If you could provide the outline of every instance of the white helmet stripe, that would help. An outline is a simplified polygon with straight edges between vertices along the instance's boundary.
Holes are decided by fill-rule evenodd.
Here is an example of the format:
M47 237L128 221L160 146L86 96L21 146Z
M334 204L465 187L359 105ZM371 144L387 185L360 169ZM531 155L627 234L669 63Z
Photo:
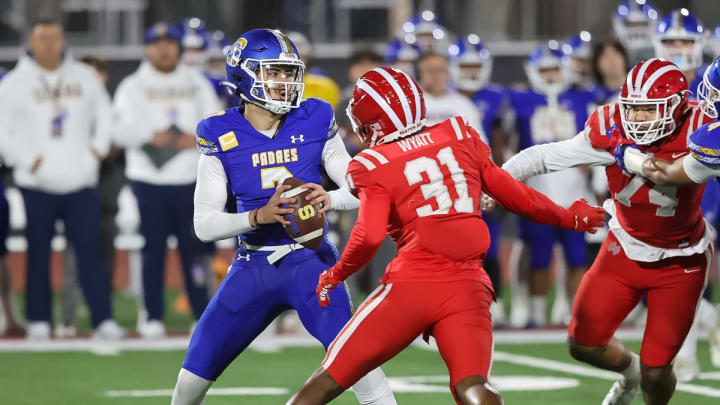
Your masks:
M390 84L393 90L394 90L402 105L406 121L406 126L411 125L413 121L409 103L406 97L399 84L385 69L379 67L371 70L378 73L386 79Z
M657 58L653 58L646 60L639 68L639 69L638 73L635 79L635 83L634 87L629 91L633 92L636 89L641 87L642 83L642 78L644 75L649 66L654 62L658 60Z
M418 123L421 119L421 103L420 94L415 82L409 75L402 71L399 72L403 74L410 85L413 92L415 104L415 114L414 118L413 123Z
M400 130L406 127L400 120L395 112L385 100L385 99L378 94L366 81L365 79L360 79L357 83L358 87L366 92L383 110L391 120L395 126L396 130Z
M285 53L292 52L292 50L288 50L285 41L280 34L280 31L276 30L269 30L277 39L280 45L283 52Z
M626 80L626 86L628 90L628 93L632 93L634 89L632 85L632 76L636 69L636 67L633 67L628 73Z
M664 74L671 71L679 71L678 67L674 65L666 65L654 72L647 80L640 91L644 97L654 83Z

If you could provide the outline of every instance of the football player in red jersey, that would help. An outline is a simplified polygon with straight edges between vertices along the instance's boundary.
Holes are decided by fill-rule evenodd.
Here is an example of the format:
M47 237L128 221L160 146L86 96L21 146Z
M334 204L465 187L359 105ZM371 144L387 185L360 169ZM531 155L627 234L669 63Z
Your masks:
M321 367L288 404L326 404L349 387L368 370L375 368L400 352L421 334L434 336L450 374L450 389L459 404L502 404L500 394L487 384L491 361L492 331L489 307L495 297L490 280L481 265L489 244L489 234L479 208L483 191L492 196L507 209L532 220L573 230L594 232L603 222L604 214L599 207L591 207L583 200L576 201L566 210L543 195L515 180L490 160L490 149L481 139L480 134L458 116L429 127L425 127L425 107L422 92L412 78L398 70L381 66L366 73L356 83L347 111L355 131L369 147L354 158L348 169L347 183L361 201L359 216L340 262L322 274L317 287L317 295L321 305L329 304L329 292L370 260L388 231L398 246L398 255L388 266L380 287L370 295L330 346Z
M581 282L573 308L573 316L569 330L569 351L574 358L604 369L620 372L624 376L614 384L602 404L629 404L641 388L647 404L667 404L673 393L676 382L672 369L672 362L691 326L699 299L706 283L710 261L710 228L705 226L700 205L705 185L695 184L679 187L655 184L617 164L613 151L635 150L669 160L675 160L688 154L687 141L690 134L710 119L696 104L688 102L688 86L686 78L676 65L662 59L649 59L640 62L629 72L618 102L599 107L586 124L585 130L569 140L532 147L515 156L503 166L515 179L523 180L529 177L570 167L594 165L605 166L612 199L605 202L604 207L612 216L609 225L610 231L596 260ZM645 293L648 297L648 317L640 356L628 351L612 334ZM632 148L618 147L630 143Z

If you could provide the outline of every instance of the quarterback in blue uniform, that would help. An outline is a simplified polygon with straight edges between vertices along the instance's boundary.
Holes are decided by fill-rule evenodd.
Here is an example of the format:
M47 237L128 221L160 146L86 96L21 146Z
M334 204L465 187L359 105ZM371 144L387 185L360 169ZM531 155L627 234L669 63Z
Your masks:
M200 319L191 340L173 395L172 405L199 404L212 383L235 358L283 311L295 309L306 329L327 348L351 316L351 304L346 287L333 292L330 307L321 308L314 295L320 273L338 261L337 249L326 238L317 250L309 250L294 242L281 226L288 221L282 216L293 211L283 206L292 200L281 196L288 186L279 186L285 178L293 176L303 181L312 191L308 197L312 204L322 204L323 209L354 209L359 205L345 185L338 190L327 192L319 185L323 168L337 184L342 184L350 159L339 136L330 104L318 99L302 100L304 65L294 44L280 30L256 29L243 34L228 53L226 62L227 86L243 100L243 105L204 118L197 126L197 139L200 152L195 199L194 226L199 238L206 241L239 236L240 247L226 277ZM352 387L361 404L396 404L395 400L381 369L375 369ZM237 203L237 214L224 212L228 184Z

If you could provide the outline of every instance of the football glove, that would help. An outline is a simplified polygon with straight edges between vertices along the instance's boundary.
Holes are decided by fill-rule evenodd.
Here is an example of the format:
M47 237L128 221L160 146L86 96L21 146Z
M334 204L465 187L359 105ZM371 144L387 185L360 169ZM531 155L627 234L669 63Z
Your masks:
M335 278L334 273L331 269L325 271L319 276L319 280L316 289L316 293L318 301L321 307L326 307L330 302L329 292L343 282Z
M588 232L593 234L596 232L596 228L601 227L604 225L605 214L603 208L589 205L585 199L578 199L567 209L573 216L573 223L569 229L576 231Z

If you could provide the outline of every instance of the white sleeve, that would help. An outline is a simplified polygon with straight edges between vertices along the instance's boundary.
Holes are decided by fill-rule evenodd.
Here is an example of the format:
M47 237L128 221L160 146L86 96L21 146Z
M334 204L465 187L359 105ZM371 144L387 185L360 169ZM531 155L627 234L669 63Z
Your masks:
M94 88L95 96L93 100L95 111L95 131L92 143L93 149L102 156L106 156L110 149L112 141L111 129L112 127L112 108L110 98L106 89L97 75L93 79L89 79Z
M328 192L331 202L331 208L337 210L349 210L359 208L359 200L352 195L347 184L345 176L351 159L339 134L335 134L332 138L326 141L322 154L322 163L329 177L341 188Z
M113 105L113 114L114 116L112 137L116 144L125 147L139 147L151 140L153 133L148 123L153 121L146 118L143 107L145 103L141 93L142 89L133 81L129 79L125 79L119 86L115 94Z
M235 213L224 212L227 196L226 186L227 178L221 162L217 157L200 155L198 163L198 173L194 197L194 226L195 232L199 239L205 242L226 239L252 230L249 220L249 212Z
M536 145L522 151L506 162L502 167L516 179L523 181L530 177L578 166L606 166L615 162L614 158L609 152L594 148L582 132L574 137L565 141Z
M30 148L27 147L28 138L24 134L17 130L18 123L18 119L21 115L17 111L23 108L18 102L21 97L21 91L17 83L17 75L11 73L0 82L0 153L4 162L8 166L18 167L29 170L37 159L42 156L48 147L46 143Z
M704 183L713 178L720 177L720 168L710 168L697 160L690 154L683 158L683 167L686 174L693 182L700 184Z

